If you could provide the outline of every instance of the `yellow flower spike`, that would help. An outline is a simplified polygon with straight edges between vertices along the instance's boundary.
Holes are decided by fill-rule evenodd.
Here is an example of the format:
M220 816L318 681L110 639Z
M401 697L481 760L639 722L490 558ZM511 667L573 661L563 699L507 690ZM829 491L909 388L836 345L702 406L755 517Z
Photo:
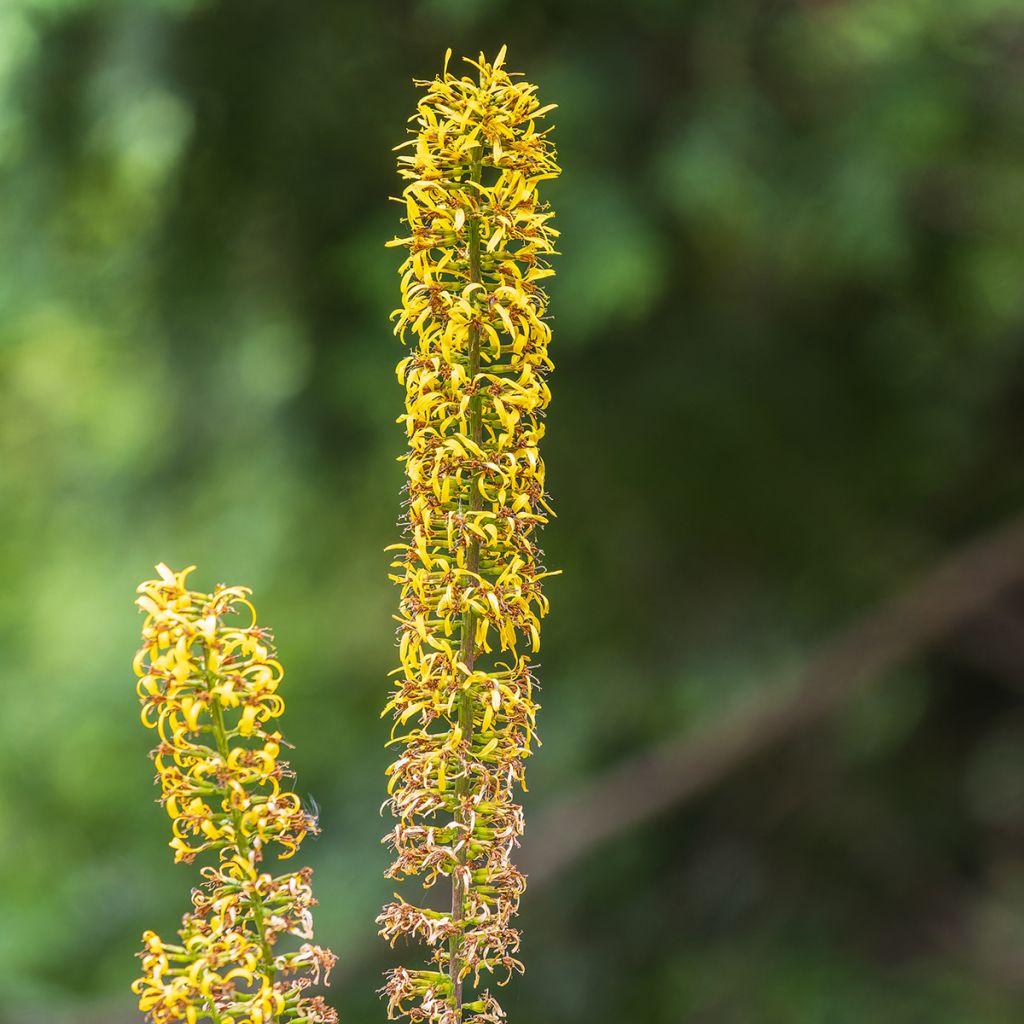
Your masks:
M162 742L154 753L165 808L172 821L171 845L177 862L190 863L206 851L216 851L216 865L203 868L204 884L193 891L193 911L184 916L179 946L169 946L152 931L143 935L142 974L131 987L152 1024L259 1021L263 1024L336 1024L337 1014L319 998L305 995L308 985L326 979L336 959L328 950L306 944L297 952L277 953L276 942L283 935L312 938L310 869L274 876L260 870L265 848L273 849L281 859L294 855L306 834L319 832L316 820L302 809L299 797L280 788L291 771L278 757L283 742L280 732L264 733L259 724L282 714L285 702L276 691L283 673L266 630L258 627L248 588L218 588L210 595L187 590L186 581L194 567L176 573L161 563L157 579L140 584L137 603L144 613L143 644L134 661L143 724L158 731Z
M398 821L385 840L397 854L387 877L418 876L427 887L441 875L452 879L451 913L420 909L398 897L378 917L382 937L416 936L427 942L435 970L389 972L387 1015L436 1024L485 1024L505 1016L487 991L470 993L492 971L500 985L521 966L514 956L520 940L511 924L525 881L509 860L522 829L522 814L512 790L531 751L536 707L531 698L530 663L520 648L536 650L547 605L540 588L545 573L534 537L549 515L540 450L551 365L546 296L539 282L552 273L547 263L557 235L538 185L559 173L552 144L540 122L553 107L539 105L535 88L505 70L504 46L493 61L469 60L472 76L453 73L448 52L440 76L425 83L411 127L413 138L397 148L407 235L390 243L409 249L400 270L402 305L393 315L395 333L411 348L396 370L407 395L402 423L408 435L406 537L396 550L392 578L401 585L398 682L387 703L399 756L388 770L388 805Z

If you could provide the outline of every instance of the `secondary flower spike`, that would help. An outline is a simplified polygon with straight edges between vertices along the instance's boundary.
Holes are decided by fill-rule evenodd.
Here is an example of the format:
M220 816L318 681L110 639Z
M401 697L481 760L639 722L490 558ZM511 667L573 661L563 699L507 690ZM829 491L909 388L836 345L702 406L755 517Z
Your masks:
M338 1017L321 997L306 997L307 988L326 979L336 959L330 951L313 944L311 868L276 874L263 869L264 854L275 850L280 860L293 855L306 835L318 832L317 822L285 784L294 774L279 756L284 739L271 725L285 710L278 688L283 674L268 629L257 625L249 588L219 586L210 594L189 590L185 580L195 567L176 573L161 563L157 579L140 584L137 603L146 614L142 646L134 660L144 725L157 731L160 741L153 753L165 808L171 819L175 860L190 863L200 854L213 853L217 863L202 867L203 884L192 891L192 911L184 915L178 943L166 942L152 931L143 935L143 975L132 984L142 1010L154 1024L335 1024Z
M410 250L401 268L402 300L395 330L412 349L396 370L407 392L403 422L407 432L405 542L394 547L393 578L401 587L397 684L384 711L395 716L391 740L399 755L389 769L389 807L398 821L385 840L396 852L388 877L419 876L425 889L449 879L450 909L429 909L396 896L377 919L385 939L416 935L429 946L430 966L390 971L385 989L390 1019L405 1014L414 1022L485 1024L505 1018L486 981L493 974L501 985L522 968L513 920L526 881L510 860L524 824L514 793L535 739L535 684L529 654L539 649L541 619L547 611L536 532L550 514L539 448L549 399L547 297L541 286L557 234L538 187L559 173L552 144L540 122L552 106L540 106L534 87L504 69L504 47L493 62L468 60L473 77L449 72L450 50L439 78L415 83L423 87L406 152L398 158L408 235L391 243Z

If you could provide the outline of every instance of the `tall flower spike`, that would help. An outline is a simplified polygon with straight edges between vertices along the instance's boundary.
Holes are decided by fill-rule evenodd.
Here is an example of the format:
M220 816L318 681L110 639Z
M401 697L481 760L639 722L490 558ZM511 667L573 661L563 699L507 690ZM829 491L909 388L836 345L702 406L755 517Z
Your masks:
M165 808L172 821L174 860L190 863L200 854L215 852L216 864L202 868L204 883L192 892L193 910L184 915L178 943L167 943L152 931L144 934L143 975L132 984L142 1010L154 1024L230 1024L335 1024L338 1015L319 997L308 998L304 993L312 984L325 981L336 959L330 951L313 944L311 868L276 875L261 869L265 850L278 848L280 860L293 855L306 835L318 833L317 821L302 808L299 798L282 784L294 774L279 756L284 739L270 724L283 713L284 703L277 691L283 674L268 629L258 626L248 588L219 586L210 594L187 590L186 579L195 567L176 573L160 564L159 578L140 584L137 603L146 614L142 646L134 660L144 725L157 731L160 741L153 753ZM292 935L291 951L280 951L278 940Z
M536 532L549 514L539 449L549 392L547 298L541 287L557 235L537 186L559 173L552 144L537 122L550 110L535 98L535 88L504 70L504 47L493 62L469 60L474 78L449 73L450 50L440 77L424 83L406 154L398 157L409 236L390 243L410 250L401 268L403 306L396 313L396 331L413 349L396 370L406 389L407 483L406 542L396 545L392 579L401 585L397 685L384 712L394 714L392 741L400 753L389 769L389 806L398 823L384 839L396 852L388 877L420 876L425 889L450 878L451 909L417 907L397 895L377 919L385 939L416 935L432 949L430 969L395 969L387 975L388 1017L443 1024L498 1022L505 1014L483 983L494 972L500 985L521 970L518 933L511 923L526 882L509 858L523 830L522 810L513 797L534 739L535 683L527 650L538 651L540 620L547 610Z

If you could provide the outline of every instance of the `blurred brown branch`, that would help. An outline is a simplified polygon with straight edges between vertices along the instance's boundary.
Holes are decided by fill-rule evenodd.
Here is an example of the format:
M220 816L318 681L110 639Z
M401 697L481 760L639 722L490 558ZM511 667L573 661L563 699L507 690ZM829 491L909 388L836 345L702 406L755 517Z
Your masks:
M955 633L943 647L948 647L951 655L966 666L999 680L1016 690L1024 692L1024 621L1017 609L995 606L979 616L974 617Z
M1007 589L1024 578L1024 518L1016 519L953 553L871 613L838 632L809 659L795 680L783 679L764 686L762 694L700 734L682 736L633 757L533 816L522 864L533 885L545 883L599 845L705 791L756 756L830 714L911 655L935 643L976 616Z

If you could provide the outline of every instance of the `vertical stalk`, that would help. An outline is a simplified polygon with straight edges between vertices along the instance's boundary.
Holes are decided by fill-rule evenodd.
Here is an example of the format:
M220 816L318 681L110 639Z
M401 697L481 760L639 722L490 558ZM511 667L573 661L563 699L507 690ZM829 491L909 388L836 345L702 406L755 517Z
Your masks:
M409 250L400 268L402 303L394 332L414 348L396 367L405 391L406 542L397 546L392 576L402 589L399 605L401 680L387 703L399 730L417 715L418 726L388 742L403 743L402 754L389 767L389 805L397 821L385 840L396 852L386 876L398 879L417 876L428 890L441 872L450 876L450 912L412 905L397 894L377 918L381 936L393 944L401 937L424 939L434 970L392 968L385 988L389 1017L454 1024L505 1018L501 1006L484 984L485 977L520 971L518 929L512 925L524 879L510 859L523 825L516 792L530 748L536 705L519 675L529 672L530 658L519 650L528 639L535 650L547 604L539 586L546 575L533 535L545 522L544 467L538 452L548 394L547 296L537 281L553 273L547 264L558 233L549 223L552 213L537 193L540 183L559 174L549 131L536 125L554 106L540 106L533 87L505 69L504 46L493 60L466 60L480 75L459 75L449 70L450 50L440 76L415 83L425 89L412 120L413 150L397 157L409 236L387 243Z
M258 893L254 890L251 904L261 950L263 972L273 986L276 972L272 953L266 938L265 927L265 909ZM222 707L217 697L212 694L213 682L207 672L207 688L211 691L210 708L213 735L223 762L227 765L230 750ZM231 795L229 790L227 796L235 837L234 847L240 857L245 858L247 851L243 850L241 844L241 814L231 801ZM277 1021L276 1012L272 1020Z
M461 932L451 936L449 943L449 967L452 986L452 997L457 1023L462 1021ZM474 668L476 653L475 645L476 617L472 608L467 608L463 614L461 629L460 660L471 673ZM480 222L478 216L467 218L469 270L469 283L481 283L480 252ZM473 698L469 690L463 690L458 700L458 722L467 751L472 747L474 716ZM468 333L468 376L475 386L480 369L480 325L474 322L470 325ZM452 877L452 919L458 926L465 918L466 886L462 872L457 870ZM482 443L482 396L474 390L468 406L470 439L478 446ZM470 779L466 773L456 779L455 790L457 804L455 818L460 825L468 825L470 816L461 804L470 790ZM484 504L480 488L480 470L471 475L469 502L469 512L479 512ZM480 540L472 533L466 559L466 570L475 576L479 570ZM482 168L479 147L473 150L470 168L470 182L480 184ZM457 857L461 869L468 860L470 836L466 835Z

